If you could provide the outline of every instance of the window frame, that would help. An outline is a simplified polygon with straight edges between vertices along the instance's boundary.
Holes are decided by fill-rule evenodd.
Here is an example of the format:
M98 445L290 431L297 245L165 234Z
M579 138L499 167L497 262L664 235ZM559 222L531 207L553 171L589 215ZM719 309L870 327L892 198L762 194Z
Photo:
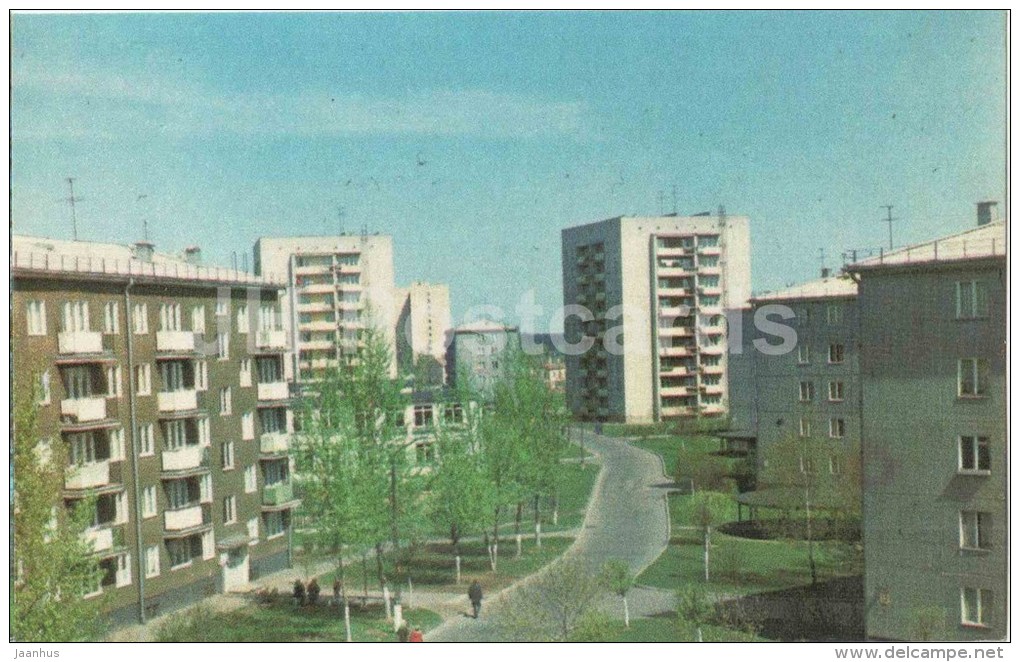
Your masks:
M957 470L957 474L970 475L977 475L986 476L991 474L991 446L990 439L987 435L972 434L970 435L958 435L957 440L958 457ZM974 467L968 467L964 466L964 452L965 440L968 441L971 447L971 456L974 461ZM982 447L986 448L986 453L984 454L987 459L988 464L987 468L981 468Z

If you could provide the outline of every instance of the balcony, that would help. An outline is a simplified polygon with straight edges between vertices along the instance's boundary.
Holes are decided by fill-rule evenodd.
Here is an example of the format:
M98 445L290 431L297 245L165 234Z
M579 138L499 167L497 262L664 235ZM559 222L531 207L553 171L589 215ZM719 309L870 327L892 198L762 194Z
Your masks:
M703 404L701 407L701 413L705 415L717 415L725 413L725 408L720 404Z
M702 385L701 389L704 394L709 395L722 395L724 392L724 387L720 384L716 384L714 385Z
M295 275L307 275L326 274L330 273L332 266L331 261L324 261L319 264L310 264L295 266L294 271Z
M715 245L699 245L697 251L699 254L706 255L721 255L721 247L717 244Z
M310 313L317 312L330 312L334 310L334 303L331 301L313 301L309 302L298 302L297 307L298 311Z
M160 412L174 412L189 411L197 409L197 393L195 389L164 392L157 393L158 407Z
M299 341L300 348L304 350L333 350L336 346L336 342L333 340L323 340L315 340Z
M335 290L335 285L331 280L330 282L314 283L308 283L298 287L298 291L302 293L312 294L331 293Z
M170 450L164 450L161 454L163 472L176 472L200 468L208 465L208 448L197 444L193 444Z
M190 331L156 331L156 347L157 351L191 352L195 351L195 333Z
M722 343L714 345L707 345L700 348L702 353L708 355L721 355L725 353L727 347Z
M265 486L263 492L263 505L270 506L278 506L293 500L293 487L291 481L284 481L270 485Z
M99 331L68 331L58 333L58 351L62 354L72 354L101 353L103 350L102 335Z
M200 526L205 523L202 505L197 503L173 510L167 510L164 514L164 528L168 531L177 531L189 529Z
M664 266L656 268L656 274L661 277L681 277L690 276L693 274L694 270L692 265L673 265L669 266Z
M658 246L656 249L656 255L664 257L680 257L688 254L691 249L689 247L677 246L670 247Z
M691 293L689 289L678 287L658 287L656 293L660 296L672 296L683 297L687 296Z
M260 440L260 453L267 455L275 455L285 453L289 451L289 446L290 436L282 432L269 432L261 435Z
M659 347L659 356L674 356L685 357L693 355L693 351L691 348L682 346L675 346L671 347Z
M75 422L80 423L103 420L107 417L106 404L105 397L84 397L80 398L65 399L61 401L61 415L74 418Z
M91 545L93 553L98 554L111 551L124 546L124 533L122 528L111 522L107 522L88 529L83 533L83 538L86 543Z
M287 333L282 329L262 329L257 332L256 339L256 344L259 349L274 349L285 350L287 347Z
M69 468L65 481L65 488L71 490L80 490L100 487L110 483L110 464L107 459L88 464L73 466Z
M708 375L719 375L723 374L724 370L723 366L719 365L705 365L701 366L701 373Z
M659 370L660 375L687 375L691 373L691 371L688 367L682 366L661 366Z
M684 406L664 406L659 410L662 417L682 417L691 416L695 413L692 408Z
M693 329L689 327L681 326L679 327L663 327L659 329L659 337L688 337L693 336Z
M690 395L688 387L680 386L662 386L659 392L661 397L681 397Z
M257 400L262 401L283 400L289 398L289 384L283 380L277 382L259 383L257 386Z
M720 296L722 292L721 286L717 285L707 285L699 287L699 295L706 296Z
M321 331L328 332L336 329L336 321L333 319L327 319L323 320L317 320L299 323L299 329L302 331Z

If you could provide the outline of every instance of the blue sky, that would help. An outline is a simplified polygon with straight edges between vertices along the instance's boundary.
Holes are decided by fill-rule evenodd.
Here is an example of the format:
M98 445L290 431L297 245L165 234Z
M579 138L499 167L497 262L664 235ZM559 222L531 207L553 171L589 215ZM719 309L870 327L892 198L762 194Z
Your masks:
M820 248L835 267L844 248L880 246L887 241L880 205L893 204L897 245L953 232L973 225L975 201L1005 198L1005 40L1002 14L991 12L689 12L616 14L591 13L194 14L14 15L12 35L12 212L15 232L70 238L65 177L75 175L80 238L127 243L141 237L141 218L149 219L150 237L165 251L199 243L208 261L228 265L233 252L249 252L257 236L336 233L338 205L345 208L344 227L394 234L397 283L420 280L450 283L455 322L472 307L486 304L512 311L523 293L532 289L547 321L561 302L560 229L621 214L658 214L661 190L670 212L674 184L681 214L724 207L751 219L753 289L771 289L817 275Z

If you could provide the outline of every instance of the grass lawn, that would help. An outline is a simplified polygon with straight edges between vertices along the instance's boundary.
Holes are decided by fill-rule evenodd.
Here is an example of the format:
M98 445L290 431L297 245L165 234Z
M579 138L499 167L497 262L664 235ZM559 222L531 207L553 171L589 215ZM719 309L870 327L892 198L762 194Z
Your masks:
M615 620L612 625L612 634L608 641L615 642L637 643L654 642L685 642L696 641L689 634L681 631L672 616L659 616L650 618L632 619L629 628L624 628L623 623ZM703 640L707 642L748 641L763 642L769 640L759 637L750 638L746 633L730 630L716 625L707 625L702 628Z
M500 589L519 577L531 574L557 557L572 543L573 539L568 537L544 537L541 549L535 548L533 536L523 538L521 558L515 558L515 543L512 538L502 537L496 571L492 573L483 543L475 541L461 543L461 583L457 585L455 560L450 543L420 545L398 571L391 554L384 554L384 574L395 585L405 588L409 576L415 588L438 589L455 592L466 591L471 579L478 578L487 592ZM379 591L375 556L371 555L364 566L360 560L346 569L346 583L355 597L363 591L366 583L370 594L377 595ZM334 580L334 573L329 572L319 578L319 584L328 592Z
M243 608L225 612L215 612L207 608L197 607L169 618L157 631L157 640L167 642L345 642L346 638L342 613L337 609L324 606L298 608L286 600L274 605L252 604ZM352 605L352 637L355 642L397 641L392 625L386 622L380 606L363 611ZM426 632L439 624L442 620L438 614L424 609L413 609L405 612L405 620Z

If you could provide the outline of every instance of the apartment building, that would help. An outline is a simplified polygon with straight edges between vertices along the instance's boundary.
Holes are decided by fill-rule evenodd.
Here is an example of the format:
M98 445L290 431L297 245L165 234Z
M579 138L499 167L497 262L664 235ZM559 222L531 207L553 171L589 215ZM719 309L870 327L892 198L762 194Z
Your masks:
M404 374L411 373L421 357L429 357L434 361L439 383L445 383L446 349L446 336L451 327L450 294L448 285L413 282L406 288L397 288L395 292L396 310L396 348L397 362Z
M96 498L95 515L87 533L104 574L93 595L105 595L113 624L134 622L165 613L212 594L245 587L252 578L290 565L290 513L296 506L290 482L289 436L293 426L282 359L288 343L280 323L279 300L286 283L231 270L201 266L200 250L192 248L182 257L159 254L148 241L129 246L14 236L12 244L12 327L14 404L39 396L37 434L50 444L63 444L69 461L63 497L68 508L89 495Z
M991 219L991 204L981 203L978 227L952 236L896 250L849 266L858 283L861 347L863 498L866 631L871 639L916 640L925 628L935 640L981 640L1005 638L1007 630L1008 600L1008 462L1006 428L1006 223Z
M451 385L455 388L463 385L462 380L466 379L468 388L483 397L490 396L495 385L505 373L507 362L507 355L520 350L521 344L519 329L489 320L479 320L456 327L450 333L447 362Z
M797 440L810 450L797 459L800 471L822 474L834 483L843 480L849 462L856 463L860 448L859 368L857 304L857 284L847 275L830 276L826 270L821 278L781 290L752 297L744 334L756 340L745 346L743 359L750 358L750 384L733 385L752 398L753 413L744 417L753 420L759 483L767 485L778 458L772 457L776 444ZM769 324L781 324L796 333L794 342L785 342ZM858 480L854 471L851 480ZM787 456L783 461L795 461ZM743 411L743 402L737 409Z
M300 381L313 379L316 372L341 365L356 353L364 329L372 327L380 331L393 354L391 373L395 378L397 372L394 270L392 236L363 234L359 235L287 237L278 238L262 237L254 244L254 264L256 273L284 279L289 288L282 305L283 322L294 349L287 362L287 371Z
M566 341L582 353L568 353L566 388L568 407L579 418L639 423L700 416L721 417L727 413L726 310L746 307L750 284L749 223L747 217L727 216L722 210L716 215L641 217L618 217L562 230L562 251Z

